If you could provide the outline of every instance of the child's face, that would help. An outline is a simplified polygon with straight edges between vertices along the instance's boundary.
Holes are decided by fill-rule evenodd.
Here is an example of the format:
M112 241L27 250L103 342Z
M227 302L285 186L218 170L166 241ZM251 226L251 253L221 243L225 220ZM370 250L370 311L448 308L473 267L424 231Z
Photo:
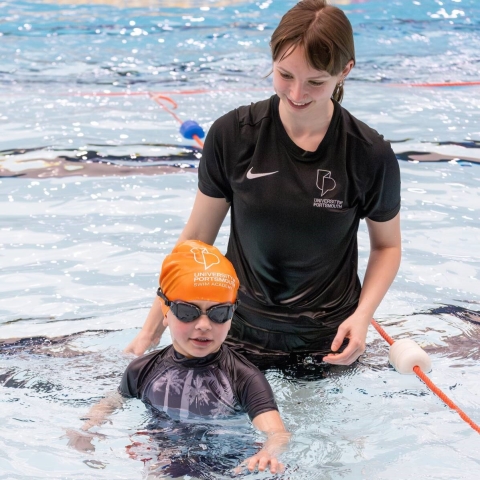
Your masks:
M218 351L225 339L231 326L231 320L221 324L213 322L204 314L191 322L187 323L181 321L169 310L163 321L164 326L169 326L173 344L176 351L188 358L195 358L204 357L209 354ZM218 304L218 302L202 301L188 301L197 306L204 312L209 308Z

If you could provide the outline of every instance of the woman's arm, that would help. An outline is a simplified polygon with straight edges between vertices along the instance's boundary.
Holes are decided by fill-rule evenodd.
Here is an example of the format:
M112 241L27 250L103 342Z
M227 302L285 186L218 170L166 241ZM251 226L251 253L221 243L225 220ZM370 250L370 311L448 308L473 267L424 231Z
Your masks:
M280 416L279 412L275 410L271 410L255 417L252 422L255 428L267 434L268 438L260 451L253 456L246 459L242 464L252 472L258 467L258 471L263 471L270 466L270 473L277 473L283 471L284 467L277 458L285 449L290 439L290 435L287 431ZM237 469L240 474L241 468Z
M224 198L216 198L207 196L198 189L191 213L186 225L179 238L177 243L189 240L199 240L210 245L213 245L223 221L227 215L230 205Z
M158 345L162 335L166 328L163 324L163 314L159 297L155 297L149 312L140 332L136 336L124 350L124 353L131 353L137 356L142 355L145 351Z
M340 325L331 347L334 352L341 346L345 338L349 339L348 345L341 354L330 354L323 358L325 362L333 364L348 365L354 362L365 350L365 343L368 327L375 311L385 295L394 279L399 268L401 255L400 213L391 220L386 222L377 222L366 219L370 240L370 254L358 306L355 312Z
M188 240L200 240L208 244L213 245L223 221L231 205L222 198L215 198L207 196L198 190L192 210L188 221L178 240L178 243ZM160 299L156 296L148 315L144 324L141 330L124 351L126 353L132 353L138 356L142 354L148 349L157 345L165 329L162 323L163 319Z

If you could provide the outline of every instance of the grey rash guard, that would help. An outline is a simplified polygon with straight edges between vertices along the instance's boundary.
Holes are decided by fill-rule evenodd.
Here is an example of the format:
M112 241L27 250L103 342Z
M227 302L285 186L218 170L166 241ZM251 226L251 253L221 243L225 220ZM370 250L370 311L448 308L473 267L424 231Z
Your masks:
M226 417L245 411L252 420L260 414L272 410L278 410L271 387L263 374L252 364L241 355L222 345L219 351L202 358L189 359L176 352L172 346L140 357L132 361L127 368L120 383L119 391L123 396L139 398L155 410L167 413L170 417L183 419L199 417Z

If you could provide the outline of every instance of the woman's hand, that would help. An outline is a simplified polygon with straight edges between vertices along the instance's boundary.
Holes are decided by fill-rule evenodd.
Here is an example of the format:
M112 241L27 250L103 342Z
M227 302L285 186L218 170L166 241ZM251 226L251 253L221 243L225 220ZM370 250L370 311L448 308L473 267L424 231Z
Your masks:
M401 256L400 213L387 222L376 222L366 218L370 241L370 253L361 293L356 311L340 325L331 347L334 352L338 350L345 339L349 339L348 345L342 353L338 354L332 353L322 359L327 363L343 365L350 365L364 352L367 330L375 311L382 300L395 277L399 267Z
M160 342L161 336L165 330L165 326L163 324L163 315L161 307L161 301L159 297L155 297L144 325L141 330L137 335L124 350L124 353L131 353L137 356L144 354L146 350L155 347Z
M340 348L345 339L349 340L347 347L340 354L331 353L323 358L323 361L331 364L344 365L350 365L365 351L366 337L369 325L371 319L356 312L340 324L340 325L331 347L332 351L335 352Z
M142 355L149 349L157 346L160 340L161 336L153 336L149 333L145 332L142 329L137 335L128 345L124 350L124 353L130 353L138 356Z

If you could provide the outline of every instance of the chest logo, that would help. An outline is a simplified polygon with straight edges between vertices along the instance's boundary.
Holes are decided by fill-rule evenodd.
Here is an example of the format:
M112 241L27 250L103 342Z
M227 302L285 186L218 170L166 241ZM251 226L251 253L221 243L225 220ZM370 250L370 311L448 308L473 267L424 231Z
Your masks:
M314 198L313 206L315 207L331 209L343 209L343 200L338 200L326 198L322 198L326 193L335 189L336 187L336 182L331 176L331 171L317 169L317 179L316 184L317 188L321 191L321 198Z
M336 186L336 182L331 176L331 171L323 170L319 169L317 172L317 179L316 186L320 189L322 198L327 192L334 190Z
M204 265L204 269L207 270L212 266L220 263L218 256L213 253L209 252L207 248L192 248L191 251L194 255L194 259L198 264Z
M253 179L262 177L278 173L278 171L263 173L252 173L253 167L247 172L247 179Z

